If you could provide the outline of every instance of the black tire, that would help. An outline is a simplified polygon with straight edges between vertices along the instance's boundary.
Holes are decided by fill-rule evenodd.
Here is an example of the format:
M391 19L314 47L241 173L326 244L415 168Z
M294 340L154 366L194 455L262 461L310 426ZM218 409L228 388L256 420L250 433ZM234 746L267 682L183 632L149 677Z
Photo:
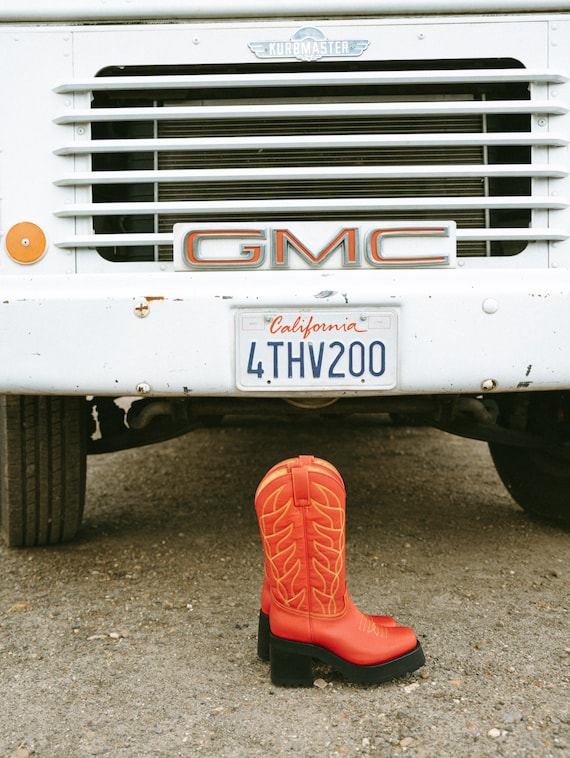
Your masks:
M0 530L5 543L14 547L28 547L59 544L74 538L81 524L85 497L86 467L86 400L80 397L16 396L0 396Z
M556 453L544 450L522 448L489 443L489 447L496 470L507 489L519 506L529 513L542 518L570 525L570 460L556 457Z

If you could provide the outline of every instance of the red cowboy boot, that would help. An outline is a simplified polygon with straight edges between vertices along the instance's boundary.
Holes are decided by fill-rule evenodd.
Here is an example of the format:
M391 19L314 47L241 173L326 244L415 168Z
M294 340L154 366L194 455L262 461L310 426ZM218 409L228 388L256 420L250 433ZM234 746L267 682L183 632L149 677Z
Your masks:
M276 466L263 478L256 492L255 504L265 554L270 595L270 620L271 678L275 685L312 686L312 658L317 659L331 666L352 682L377 683L398 677L417 669L425 662L423 652L412 630L406 627L382 627L355 607L346 589L345 570L345 491L341 481L311 456L301 456Z
M261 605L258 624L258 644L257 653L259 658L264 661L270 661L270 609L271 599L268 579L267 576L267 567L264 570L264 579L261 596ZM340 474L336 468L330 463L322 459L313 458L313 464L316 466L321 466L325 472L328 471L331 475L338 479L340 486L344 487L344 483ZM368 617L375 623L381 626L393 627L397 625L396 621L393 617L382 615L376 615ZM268 474L285 464L292 463L295 459L290 459L273 467Z

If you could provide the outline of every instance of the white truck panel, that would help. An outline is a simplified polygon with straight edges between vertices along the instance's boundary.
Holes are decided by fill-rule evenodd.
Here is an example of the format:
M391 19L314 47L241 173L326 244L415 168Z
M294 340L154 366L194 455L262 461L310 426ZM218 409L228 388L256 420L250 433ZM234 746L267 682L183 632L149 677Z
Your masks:
M12 393L133 394L143 384L150 395L249 395L287 394L268 385L244 392L236 378L235 313L241 309L395 308L398 314L397 381L390 394L475 393L489 380L502 390L570 388L570 366L564 357L570 329L570 219L568 207L569 65L567 17L541 14L380 18L378 3L350 3L352 19L332 19L349 4L331 3L330 19L315 21L314 27L296 19L226 20L230 8L235 18L269 12L260 3L208 3L209 16L224 15L220 22L111 25L11 26L0 30L0 52L2 101L15 104L0 122L0 230L3 236L17 222L32 221L47 231L48 249L39 262L25 267L0 251L0 391ZM531 196L501 192L374 197L282 198L206 198L166 193L180 175L203 186L223 179L225 167L197 169L155 166L121 170L117 164L126 135L107 140L115 161L105 171L97 162L97 126L115 117L117 127L156 118L155 131L168 116L183 123L197 114L223 122L231 109L247 118L247 126L269 119L304 118L309 111L334 117L336 104L320 91L300 104L291 97L279 118L280 97L257 103L256 64L265 63L252 45L287 44L301 32L317 35L317 40L366 40L366 47L349 59L364 70L378 61L402 61L513 60L512 83L528 71L533 100L488 100L452 94L418 103L411 97L353 102L344 89L341 109L356 121L373 108L383 117L480 116L485 121L498 112L528 118L528 133L514 128L506 137L494 128L484 149L528 136L533 161L486 167L479 172L483 183L497 177L530 178ZM511 211L532 205L532 227L503 229L497 221L484 229L458 223L458 244L529 239L528 247L515 255L463 255L454 270L429 270L422 264L397 270L348 270L339 261L316 270L176 271L172 256L154 254L153 259L113 260L104 250L145 240L157 249L174 241L171 221L147 233L125 231L115 219L128 210L134 220L168 212L177 222L194 213L197 227L227 210L234 225L239 212L296 217L302 213L370 214L416 212L427 222L456 213ZM418 167L363 169L261 168L226 169L231 182L263 181L271 189L271 174L290 185L299 174L310 183L335 180L342 185L357 179L409 181ZM191 78L197 65L197 76L228 76L226 86L243 87L240 77L252 76L252 96L217 100L215 86L191 106L173 98L167 76ZM476 72L467 67L447 74L440 63L433 72L425 63L418 79L428 87L458 81L464 86L475 78L501 86L501 71ZM136 195L126 203L94 200L95 186L153 183L159 176L163 183L161 200ZM97 79L104 68L126 66L125 90L163 89L168 93L161 107L111 100L120 85L121 68ZM459 163L446 170L444 162L424 171L424 181L471 181L478 167ZM258 137L283 141L278 148L311 150L311 140L323 140L318 130L312 135ZM146 18L150 3L105 3L108 20L134 11ZM182 138L183 151L212 151L208 134ZM290 388L295 395L347 394L325 384ZM76 19L98 18L104 6L73 3ZM167 135L133 133L150 154ZM276 53L271 62L278 82L280 61L298 67L296 55ZM51 20L65 19L72 5L61 2L50 5ZM321 61L333 79L343 58L327 54ZM413 134L390 137L401 147L430 138ZM40 4L28 3L19 20L36 19ZM402 12L426 11L427 3L399 3ZM485 3L453 3L455 10L483 10ZM187 4L160 5L161 18L184 8ZM502 3L499 10L527 10L525 3ZM452 136L468 145L473 127ZM374 5L375 17L362 22L356 17ZM148 317L139 319L135 308L148 302ZM137 67L169 67L144 76ZM315 61L298 78L321 71ZM392 76L406 81L409 63ZM315 294L329 289L333 294L316 302ZM9 6L4 5L0 18L11 18ZM199 4L184 14L201 16ZM298 3L307 14L315 4ZM443 13L448 3L431 3ZM350 394L371 394L366 387Z

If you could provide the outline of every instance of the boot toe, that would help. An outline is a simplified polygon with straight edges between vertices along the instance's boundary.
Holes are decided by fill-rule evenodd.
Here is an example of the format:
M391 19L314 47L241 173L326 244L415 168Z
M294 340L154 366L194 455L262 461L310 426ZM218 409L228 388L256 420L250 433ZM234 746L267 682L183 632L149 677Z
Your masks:
M391 660L399 657L407 653L416 648L418 641L416 635L412 629L404 626L386 628L386 636L382 646L382 661Z

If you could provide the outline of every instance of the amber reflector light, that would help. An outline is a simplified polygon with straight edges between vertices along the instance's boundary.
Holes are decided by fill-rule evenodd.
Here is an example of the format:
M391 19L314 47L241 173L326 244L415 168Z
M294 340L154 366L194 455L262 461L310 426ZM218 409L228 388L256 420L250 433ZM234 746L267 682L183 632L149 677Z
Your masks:
M45 234L39 226L30 222L20 222L9 229L6 235L5 242L6 249L11 258L16 261L23 264L29 264L37 262L44 255L47 245L47 239Z

